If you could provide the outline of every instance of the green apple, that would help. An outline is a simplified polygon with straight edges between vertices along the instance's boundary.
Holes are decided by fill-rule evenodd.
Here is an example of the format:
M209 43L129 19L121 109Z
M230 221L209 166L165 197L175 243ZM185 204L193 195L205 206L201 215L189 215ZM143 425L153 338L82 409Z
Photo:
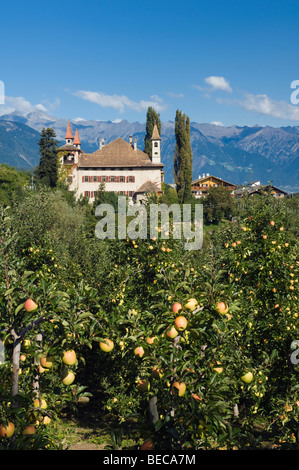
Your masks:
M253 379L253 375L251 371L244 373L241 377L241 379L244 383L249 384L251 383Z

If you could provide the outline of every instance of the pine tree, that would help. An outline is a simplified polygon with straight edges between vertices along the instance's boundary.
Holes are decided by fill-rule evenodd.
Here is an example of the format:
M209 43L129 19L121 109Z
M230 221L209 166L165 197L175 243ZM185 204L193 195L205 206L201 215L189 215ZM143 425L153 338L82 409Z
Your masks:
M43 128L41 132L41 137L38 143L39 147L40 159L39 166L36 168L35 175L37 182L50 187L56 187L58 178L58 160L56 150L57 152L57 144L55 131L51 128Z
M154 123L156 122L157 127L160 135L161 135L161 126L160 115L151 107L149 107L147 111L146 120L146 134L144 140L144 152L151 157L152 157L152 144L151 140L153 131Z
M175 133L176 145L174 153L174 180L176 185L179 202L184 203L191 199L192 195L191 189L192 177L192 149L190 139L190 119L184 115L181 111L177 110L175 121Z

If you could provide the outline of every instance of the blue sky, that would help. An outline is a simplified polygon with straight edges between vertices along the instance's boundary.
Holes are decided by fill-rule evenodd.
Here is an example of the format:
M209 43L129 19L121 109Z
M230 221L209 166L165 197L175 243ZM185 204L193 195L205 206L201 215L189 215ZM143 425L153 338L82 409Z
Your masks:
M226 125L269 125L275 127L299 124L299 104L291 104L291 82L299 79L298 45L299 41L299 4L297 0L243 1L140 0L58 1L45 2L16 0L15 2L2 2L0 8L0 79L5 84L5 103L0 105L0 115L13 110L24 113L37 109L44 110L47 114L68 119L128 120L144 122L148 106L152 106L159 112L162 121L174 120L176 110L180 109L196 122L215 122Z

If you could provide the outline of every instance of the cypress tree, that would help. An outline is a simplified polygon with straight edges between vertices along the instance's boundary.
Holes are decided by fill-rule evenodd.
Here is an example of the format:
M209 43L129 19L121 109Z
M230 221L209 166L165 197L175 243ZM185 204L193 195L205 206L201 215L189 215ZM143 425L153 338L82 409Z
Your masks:
M174 180L176 185L179 202L184 203L191 199L192 195L191 189L192 177L192 149L190 139L190 119L184 115L181 111L177 110L175 121L175 136L176 144L174 154Z
M41 132L41 137L38 143L39 147L40 159L39 165L36 169L35 174L37 181L38 182L47 186L52 187L56 187L58 178L58 167L57 148L57 144L55 131L51 128L43 128Z
M161 126L160 115L151 107L149 107L147 111L146 120L146 134L144 140L144 152L151 157L152 157L152 144L151 140L153 131L154 123L156 122L157 127L160 135L161 135Z

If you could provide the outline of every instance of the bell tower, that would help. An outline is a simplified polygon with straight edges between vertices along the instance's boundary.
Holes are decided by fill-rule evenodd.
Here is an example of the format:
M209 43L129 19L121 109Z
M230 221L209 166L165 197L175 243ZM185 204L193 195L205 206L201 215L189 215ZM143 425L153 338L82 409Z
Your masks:
M154 164L161 163L161 140L157 126L156 121L155 121L153 129L152 138L151 137L152 145L152 163Z

